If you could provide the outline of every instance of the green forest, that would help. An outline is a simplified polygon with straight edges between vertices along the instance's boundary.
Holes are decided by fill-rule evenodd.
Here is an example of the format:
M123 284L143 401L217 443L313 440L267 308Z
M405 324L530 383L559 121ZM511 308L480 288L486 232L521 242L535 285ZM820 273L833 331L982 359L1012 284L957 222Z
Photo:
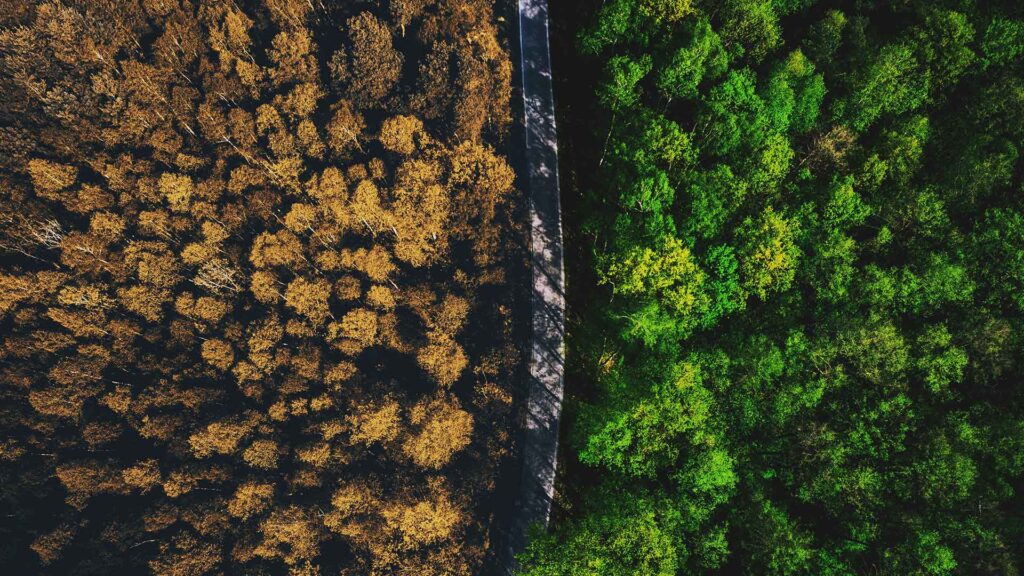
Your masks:
M522 558L524 575L1015 575L1024 556L1024 388L1021 383L1024 300L1024 211L1020 156L1024 135L1024 7L1013 1L927 0L609 0L552 2L554 64L566 233L569 311L564 447L552 531L538 535Z

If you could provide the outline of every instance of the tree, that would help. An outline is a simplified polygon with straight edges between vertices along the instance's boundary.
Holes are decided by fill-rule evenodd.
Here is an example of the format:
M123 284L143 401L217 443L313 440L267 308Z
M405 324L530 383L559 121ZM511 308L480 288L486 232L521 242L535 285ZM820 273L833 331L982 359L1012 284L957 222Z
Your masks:
M813 25L802 42L806 49L809 56L817 63L825 64L835 55L842 43L842 35L847 23L847 16L841 10L829 10L821 19Z
M319 527L311 514L296 506L291 506L286 508L273 510L260 524L261 540L253 552L258 556L268 559L282 559L286 564L293 565L298 562L312 560L317 556L322 536Z
M710 239L719 236L727 222L742 204L747 192L747 183L736 176L727 164L717 164L712 169L697 172L689 189L690 216L682 226L686 235L693 238Z
M630 108L636 105L640 99L638 84L652 70L652 62L649 56L636 60L628 56L618 56L609 60L605 67L605 79L600 88L598 98L602 104L613 111L617 111Z
M125 486L121 476L114 471L114 469L98 461L83 461L59 465L55 471L55 475L66 489L65 501L70 505L80 510L84 508L90 498L98 494L107 493L116 493L124 490Z
M469 362L462 347L449 335L436 331L428 334L428 343L417 351L416 358L419 365L443 387L449 388L459 379Z
M320 279L311 281L302 277L298 277L289 284L284 295L285 302L298 313L306 318L316 326L322 325L329 317L333 318L328 300L331 293L331 286L327 281Z
M631 477L652 478L660 468L671 466L688 440L687 436L699 432L709 416L710 400L706 390L701 386L700 375L693 365L670 366L668 375L654 375L641 372L618 374L610 379L608 397L601 405L585 408L581 417L584 434L581 439L580 460L589 465L602 465ZM629 391L623 389L623 385L628 382L638 389Z
M456 528L463 520L463 513L442 495L436 499L417 502L409 505L385 508L383 515L390 527L400 532L404 546L414 548L435 544L450 538Z
M594 19L593 25L588 29L581 32L579 40L582 48L585 52L595 55L600 53L607 48L623 40L632 37L638 42L643 43L648 39L647 31L642 28L642 22L636 16L635 8L636 4L627 0L615 0L603 5Z
M675 536L682 517L671 504L644 493L628 493L624 492L601 495L602 508L563 532L561 536L538 536L520 559L524 574L531 576L543 576L580 573L580 568L613 576L626 576L640 573L662 576L670 576L677 573L684 561Z
M122 471L122 478L125 484L138 489L144 494L161 483L161 474L158 462L154 459L140 461L140 462Z
M303 247L299 239L292 233L286 230L282 230L275 233L264 232L259 235L254 242L250 254L250 260L255 267L266 268L276 266L282 266L288 268L298 268L304 260Z
M788 515L785 510L770 501L763 499L759 502L755 502L749 525L755 534L752 542L751 557L758 567L766 573L783 575L798 574L808 569L814 552L811 546L811 540Z
M505 389L515 370L512 262L517 261L515 172L507 160L512 72L505 29L490 0L394 0L374 8L291 0L268 0L260 4L147 2L14 5L0 17L0 116L0 204L11 209L0 215L0 385L5 399L0 454L9 514L28 520L8 534L2 563L22 572L198 574L239 572L464 575L479 572L488 544L488 526L473 515L494 492L500 459L510 447L513 406ZM689 2L645 4L645 19L675 24L694 10ZM678 141L659 161L682 165L682 128L666 125L658 142ZM340 556L320 547L329 532L332 544L349 550ZM463 379L480 389L444 390Z
M251 431L251 425L244 422L219 421L211 423L204 428L194 433L189 437L188 441L193 451L198 457L203 458L216 454L230 454L234 452L240 443Z
M654 297L682 326L682 331L693 327L706 305L706 296L703 291L704 274L688 250L677 238L666 238L663 245L656 250L637 247L624 254L609 257L600 281L611 285L614 293L630 298Z
M1019 21L995 16L989 23L984 33L980 48L984 66L1002 66L1010 63L1024 53L1024 25Z
M406 438L402 446L403 453L420 467L436 469L448 464L455 455L469 445L474 423L471 415L463 410L457 401L439 396L419 403L412 407L409 412L409 419L416 431Z
M230 344L222 340L214 339L203 341L201 352L203 359L213 366L221 370L226 370L230 368L234 360L234 352Z
M739 146L741 142L752 148L759 147L765 134L765 127L764 103L756 93L756 87L753 73L748 70L732 70L723 81L713 88L703 103L704 111L702 122L708 126L706 147L709 151L722 156L727 155Z
M182 534L175 537L172 542L161 543L159 556L148 562L150 570L156 575L177 574L199 575L204 574L207 570L220 564L222 559L222 552L216 545L200 540L194 536L186 534Z
M270 57L275 66L270 71L270 78L277 86L282 86L292 82L315 82L318 77L317 63L315 58L316 46L306 29L302 28L280 31L273 39Z
M27 167L35 190L38 195L46 199L57 200L61 199L59 193L74 184L77 179L77 170L73 167L41 159L31 159Z
M378 316L373 312L366 309L355 309L346 313L338 323L332 323L327 330L336 338L343 338L351 347L351 352L355 353L375 343L378 332Z
M573 176L562 183L572 202L569 230L582 249L567 260L576 288L576 313L567 330L570 378L585 384L568 388L566 500L550 534L537 534L521 562L526 574L687 574L747 572L761 574L852 574L858 571L997 574L1019 570L1005 543L1019 539L1019 521L1002 511L1018 504L1005 454L999 446L1018 446L1016 340L1017 299L1017 165L1021 101L1016 13L997 6L739 0L718 6L691 5L695 13L671 26L632 2L605 2L579 30L579 56L566 55L565 85L593 86L594 94L559 122ZM669 305L679 286L694 296L691 307ZM561 12L561 25L572 28L577 12ZM968 502L980 503L982 512L962 516Z
M248 446L243 453L243 458L246 463L257 468L271 470L277 467L279 456L279 447L275 441L267 439L257 439Z
M657 23L675 24L687 16L693 13L694 9L691 0L672 0L664 2L658 2L650 0L641 0L637 5L639 13Z
M801 254L793 239L793 223L779 215L770 207L756 220L746 218L737 233L737 240L741 247L738 255L745 289L763 300L771 293L788 289L795 277L796 266Z
M228 512L233 516L245 520L266 510L272 503L274 488L271 484L246 483L238 487L232 499L228 504Z
M412 154L416 149L419 143L426 136L424 130L422 121L413 116L403 116L399 115L386 119L382 124L379 137L382 145L388 150L407 156Z
M350 44L349 51L336 53L334 58L337 63L333 72L335 81L345 85L352 101L361 107L375 107L390 92L399 79L403 61L402 55L393 48L391 31L370 12L363 12L346 22Z
M931 87L932 91L943 91L949 86L955 85L963 74L974 64L976 56L970 45L974 42L975 31L964 13L944 10L936 10L928 14L916 35L916 47L920 60L929 71L932 79Z
M911 48L902 44L887 44L879 49L866 66L858 72L857 91L850 95L849 121L855 130L862 131L872 124L882 115L896 115L916 109L927 96L930 85L930 71L921 70Z
M757 63L781 43L781 31L775 9L776 2L764 0L729 0L725 5L725 14L724 39L730 51L741 55L745 55Z
M707 20L699 20L693 25L689 44L676 50L668 64L664 68L660 69L657 84L663 95L669 98L692 98L698 95L698 86L705 78L713 80L720 76L727 68L728 58L720 39Z
M400 405L395 401L390 399L380 404L372 403L356 406L354 413L348 416L347 421L352 430L350 436L352 441L356 443L371 444L378 442L389 442L397 437L401 429L400 412Z

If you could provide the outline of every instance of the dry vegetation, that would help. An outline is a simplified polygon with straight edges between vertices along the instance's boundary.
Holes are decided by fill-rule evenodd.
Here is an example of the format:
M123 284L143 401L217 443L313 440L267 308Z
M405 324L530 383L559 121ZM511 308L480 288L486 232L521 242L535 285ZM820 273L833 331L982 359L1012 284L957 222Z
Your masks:
M502 152L508 127L511 66L491 0L392 0L384 2L231 1L103 0L52 2L1 0L0 5L0 404L0 501L7 526L0 562L31 573L278 574L470 574L487 549L487 511L498 462L509 449L510 379L519 359L513 341L509 264L514 258L514 174Z

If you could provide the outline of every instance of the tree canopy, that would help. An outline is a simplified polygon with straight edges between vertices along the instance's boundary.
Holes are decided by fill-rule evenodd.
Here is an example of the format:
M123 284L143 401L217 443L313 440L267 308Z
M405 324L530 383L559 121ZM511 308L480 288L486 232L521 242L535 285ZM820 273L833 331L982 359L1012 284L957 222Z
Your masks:
M0 2L0 504L4 519L0 563L10 574L135 574L444 575L477 573L488 550L496 477L512 444L512 383L521 359L518 348L519 202L508 157L511 72L503 15L490 0L391 0L383 2L74 0L30 2Z
M521 558L524 575L643 574L900 574L941 575L1018 574L1023 556L1024 391L1021 346L1024 228L1020 173L1024 14L1015 2L940 1L872 2L737 0L665 4L656 12L637 0L619 0L594 7L580 1L553 9L569 261L569 357L565 468L550 533L538 534Z

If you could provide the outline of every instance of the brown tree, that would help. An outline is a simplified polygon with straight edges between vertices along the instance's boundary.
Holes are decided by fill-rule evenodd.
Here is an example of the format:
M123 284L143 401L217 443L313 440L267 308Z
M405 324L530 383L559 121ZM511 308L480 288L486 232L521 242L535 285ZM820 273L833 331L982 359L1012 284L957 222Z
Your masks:
M0 114L0 203L10 209L0 216L0 386L5 398L0 460L13 471L3 489L16 517L36 519L10 533L4 548L27 563L22 573L54 571L184 575L269 572L294 574L473 574L488 544L486 529L467 514L489 495L511 412L504 389L515 363L501 360L510 332L488 316L510 300L513 290L496 290L484 307L473 301L475 290L500 278L506 252L514 248L503 205L514 200L511 173L504 159L508 61L489 0L390 0L378 6L278 0L254 4L225 2L7 2L0 18ZM464 406L447 394L470 371L491 386L477 386ZM441 390L427 394L407 369L418 364ZM321 554L323 539L351 548L352 555ZM444 477L461 475L457 499ZM478 341L465 347L469 325Z
M469 413L462 410L457 401L441 396L416 403L410 411L409 418L417 431L407 438L402 447L404 454L420 467L436 469L448 463L454 456L469 444L473 428L473 418Z
M384 99L397 83L401 72L403 56L393 48L391 31L370 12L363 12L346 22L350 44L350 49L335 54L332 64L332 74L335 80L346 87L352 101L364 108L379 107Z
M285 292L285 300L290 307L317 326L323 324L329 317L333 318L328 301L331 293L331 285L324 280L320 279L310 281L302 277L298 277L289 284Z

